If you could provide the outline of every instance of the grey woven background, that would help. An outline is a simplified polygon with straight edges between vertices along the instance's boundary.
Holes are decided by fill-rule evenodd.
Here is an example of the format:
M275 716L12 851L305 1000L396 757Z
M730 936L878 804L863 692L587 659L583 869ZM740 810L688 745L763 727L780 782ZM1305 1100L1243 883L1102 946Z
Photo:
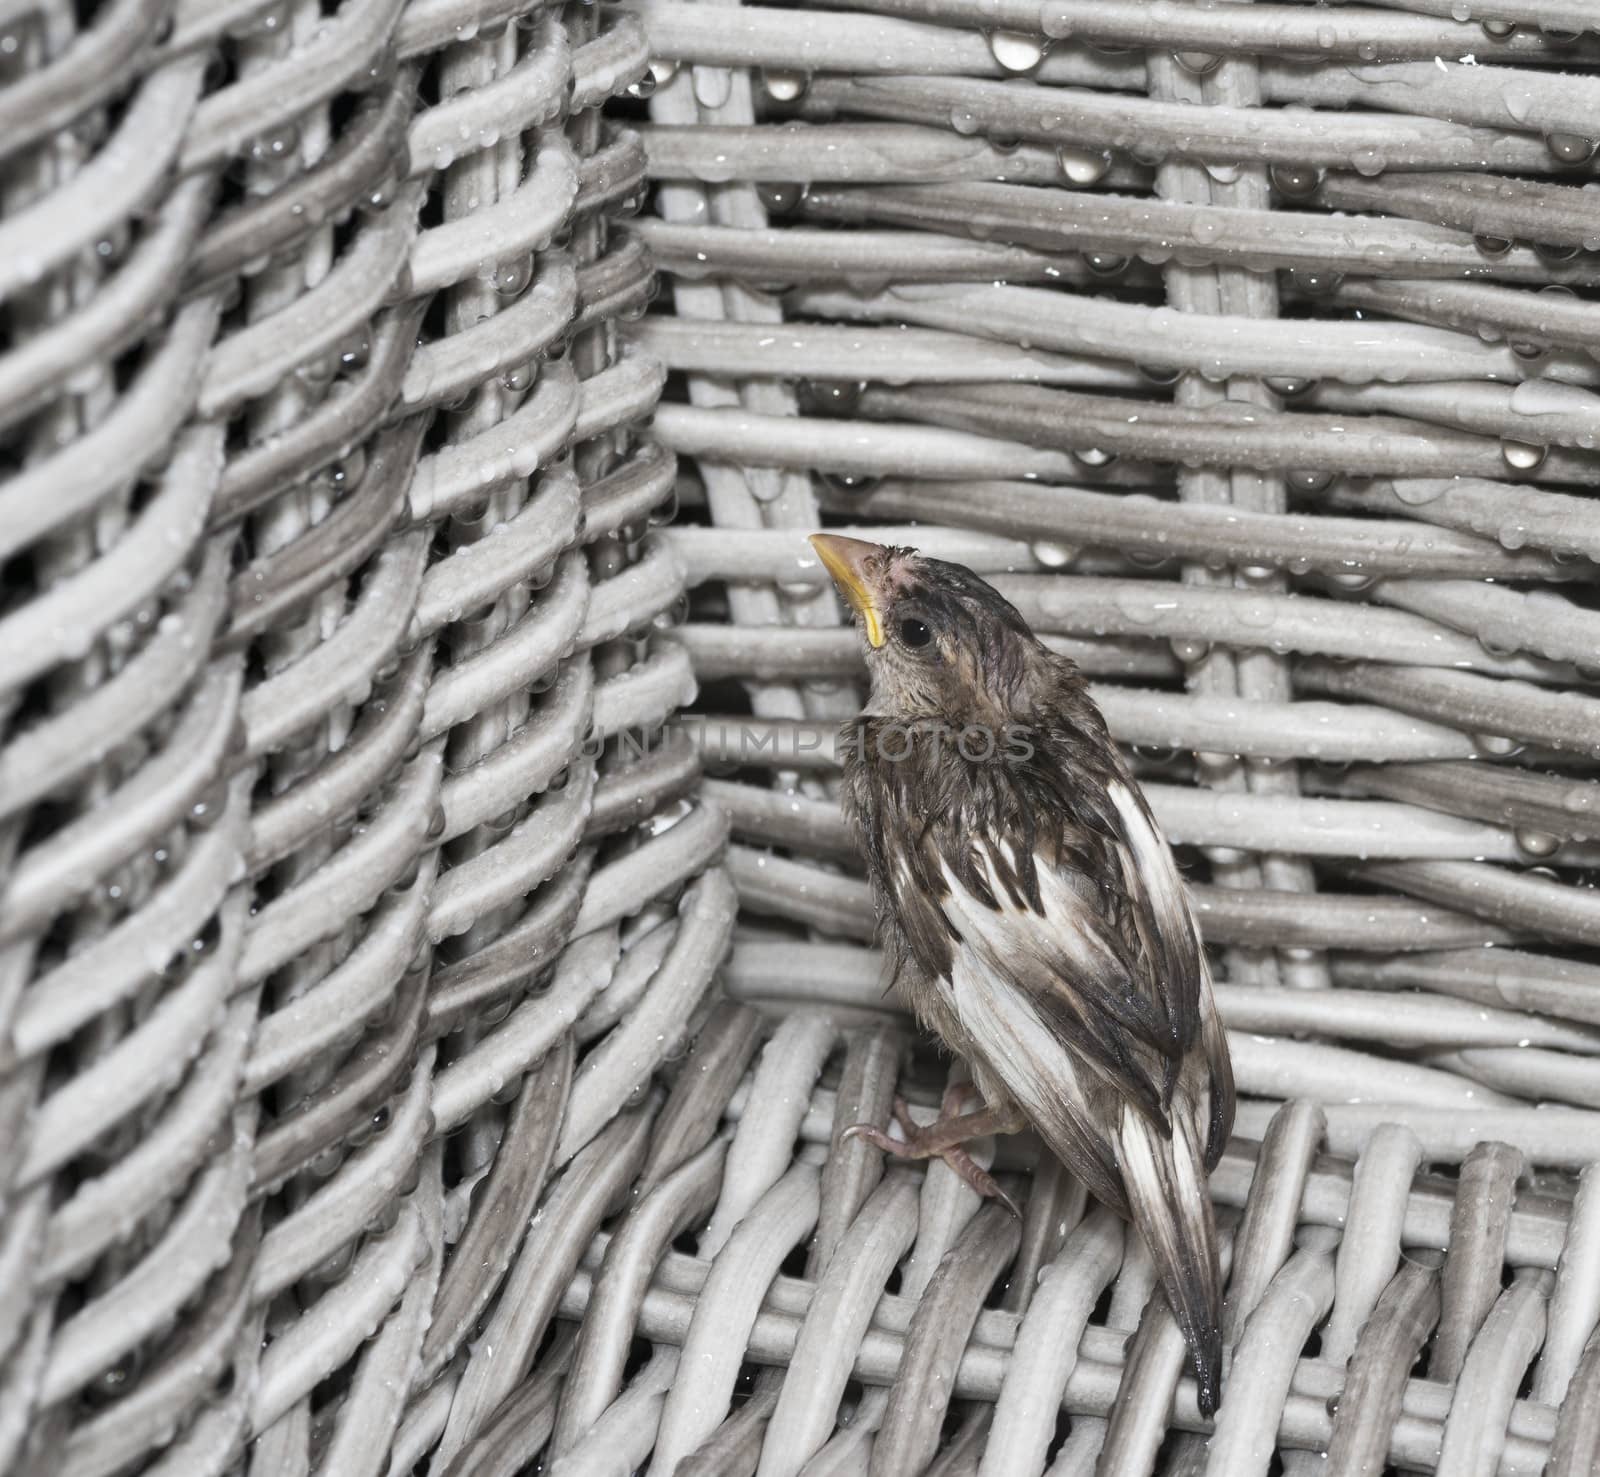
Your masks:
M94 1474L957 1474L1588 1473L1600 1448L1600 892L1600 603L1600 364L1600 36L1591 0L1183 6L1150 0L884 0L848 11L649 1L634 11L510 0L0 0L0 1472ZM1225 1405L1207 1433L1143 1247L1022 1137L995 1149L1021 1225L936 1166L908 1171L833 1133L905 1096L931 1114L949 1073L880 992L865 887L833 798L832 727L859 702L859 655L802 536L822 526L872 530L974 565L1087 671L1194 883L1243 1096L1238 1134L1213 1182L1231 1265Z

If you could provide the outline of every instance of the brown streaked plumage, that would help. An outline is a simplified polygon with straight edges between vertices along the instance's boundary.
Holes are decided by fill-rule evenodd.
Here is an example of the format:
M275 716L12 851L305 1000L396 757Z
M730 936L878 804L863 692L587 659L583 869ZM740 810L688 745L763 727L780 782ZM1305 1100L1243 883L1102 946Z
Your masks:
M1029 1123L1095 1195L1142 1230L1191 1351L1202 1412L1214 1411L1221 1377L1220 1280L1214 1223L1205 1183L1231 1132L1235 1088L1197 927L1171 853L1073 663L1048 651L997 591L962 566L840 536L816 535L811 542L862 622L872 692L861 719L843 732L844 806L860 830L890 970L918 1019L968 1062L987 1109L917 1129L904 1118L909 1144L870 1129L865 1136L895 1152L945 1156L980 1189L995 1193L992 1182L958 1148L965 1139Z

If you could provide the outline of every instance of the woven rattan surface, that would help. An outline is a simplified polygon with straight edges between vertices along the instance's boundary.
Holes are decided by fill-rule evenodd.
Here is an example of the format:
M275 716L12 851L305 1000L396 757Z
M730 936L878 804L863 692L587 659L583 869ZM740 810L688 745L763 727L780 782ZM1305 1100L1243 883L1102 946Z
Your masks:
M718 815L684 805L698 766L684 739L623 772L613 736L656 729L693 688L687 655L639 640L683 592L678 566L662 553L633 557L672 488L672 458L640 430L662 386L656 360L616 353L616 324L654 290L644 247L611 227L645 190L639 137L599 111L647 70L642 29L632 17L475 0L0 5L0 562L0 1136L0 1472L386 1473L433 1451L432 1470L511 1471L543 1441L523 1377L567 1279L525 1227L550 1186L638 1164L606 1150L650 1121L650 1071L680 1041L733 924ZM655 968L651 996L632 1012L591 1004L612 973L623 918Z
M703 690L692 731L733 836L726 862L743 908L724 988L783 1025L747 1090L718 1203L689 1260L660 1262L637 1326L684 1349L674 1374L649 1364L620 1399L647 1469L779 1474L1295 1473L1588 1471L1598 1456L1600 1237L1584 1168L1600 1154L1597 796L1600 260L1593 159L1600 120L1600 41L1588 6L1161 4L1105 0L875 0L784 7L641 0L657 85L643 132L655 205L637 223L672 289L631 336L674 371L655 432L682 460L680 524L665 535L692 593L681 641ZM834 798L834 724L860 703L857 639L832 623L825 575L798 536L821 523L970 563L1086 669L1192 879L1243 1098L1238 1136L1213 1184L1230 1236L1230 1383L1208 1444L1182 1372L1181 1346L1137 1241L1022 1145L1000 1146L1028 1201L1020 1230L937 1166L918 1188L834 1149L815 1184L807 1165L843 1121L882 1115L904 1022L881 993L869 897ZM766 1283L750 1222L796 1243L816 1222L798 1285ZM787 1365L726 1415L738 1344L748 1328L753 1360ZM931 1111L946 1070L922 1050L901 1070ZM597 1274L590 1309L623 1273L619 1249Z
M889 0L854 10L649 1L633 10L508 0L0 0L0 1473L112 1474L859 1474L1588 1473L1600 1448L1600 847L1599 462L1600 44L1591 0L1183 6L1163 0ZM950 1071L881 992L866 887L834 799L833 727L859 705L860 658L803 535L822 525L877 530L975 566L1085 668L1192 880L1244 1100L1214 1184L1230 1271L1223 1409L1207 1426L1144 1248L1025 1136L994 1150L1020 1223L946 1170L896 1167L837 1127L887 1117L895 1091L931 1115Z

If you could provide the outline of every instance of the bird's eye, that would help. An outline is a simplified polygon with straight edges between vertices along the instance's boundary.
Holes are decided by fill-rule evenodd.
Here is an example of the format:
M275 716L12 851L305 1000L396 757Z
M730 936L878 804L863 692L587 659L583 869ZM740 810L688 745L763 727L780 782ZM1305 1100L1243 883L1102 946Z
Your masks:
M920 620L912 618L901 620L899 627L900 639L906 647L915 649L927 646L932 638L932 633L927 624Z

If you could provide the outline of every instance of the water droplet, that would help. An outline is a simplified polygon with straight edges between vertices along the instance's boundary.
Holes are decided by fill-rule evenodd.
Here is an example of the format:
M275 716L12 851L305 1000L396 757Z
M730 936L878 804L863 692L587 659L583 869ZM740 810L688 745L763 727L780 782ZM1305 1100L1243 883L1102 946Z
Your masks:
M1515 832L1515 840L1519 849L1528 855L1542 858L1552 856L1562 844L1560 837L1551 833L1527 827L1518 827Z
M226 801L226 789L219 784L201 796L191 807L189 819L192 826L199 830L209 830L221 820Z
M853 415L858 408L862 386L861 382L843 381L803 380L797 390L798 405L803 414Z
M1265 386L1284 399L1292 399L1304 394L1313 382L1308 378L1301 378L1286 376L1270 376L1265 379Z
M365 333L357 332L341 342L336 351L340 369L347 373L355 373L364 368L369 361L370 353L370 343Z
M1577 245L1534 242L1534 249L1537 255L1548 264L1562 265L1570 262L1579 255L1581 248Z
M296 368L296 375L304 384L313 389L320 389L326 387L336 375L339 365L339 357L336 351L307 360Z
M1272 170L1272 186L1280 194L1291 200L1301 200L1317 193L1317 186L1322 183L1322 171L1311 165L1273 165Z
M1108 279L1120 276L1126 270L1130 260L1125 256L1105 251L1093 251L1085 254L1084 260L1089 271L1096 276Z
M1169 644L1176 659L1185 665L1194 665L1205 659L1209 654L1211 645L1208 641L1185 638L1173 639Z
M654 95L658 85L657 80L652 71L647 70L645 74L635 80L626 87L626 95L636 100L647 100Z
M660 630L669 630L686 623L690 612L688 594L682 594L674 602L656 615L651 623L654 628Z
M1587 163L1595 154L1600 145L1595 139L1568 133L1552 133L1546 137L1547 147L1554 158L1563 165L1576 166Z
M380 215L393 204L404 182L404 169L400 166L392 166L368 188L359 203L360 210L371 216Z
M96 242L95 248L96 256L103 266L114 266L125 256L130 240L130 233L126 222L120 222L111 228L107 235Z
M251 16L233 29L232 34L239 36L269 36L281 29L288 22L289 8L287 4L274 5Z
M1305 494L1313 494L1321 492L1331 485L1334 479L1334 473L1327 469L1316 468L1314 469L1297 469L1288 472L1285 477L1286 485L1290 491Z
M266 134L261 135L251 141L248 147L248 153L251 160L258 163L271 163L284 161L292 154L299 142L299 130L294 124L288 123Z
M532 274L532 256L520 256L498 263L492 274L493 285L497 293L504 297L517 297L529 284Z
M1239 755L1214 751L1195 751L1195 761L1198 769L1214 782L1222 783L1238 771ZM1207 848L1212 857L1222 853L1233 859L1242 859L1243 854L1231 848Z
M807 90L810 84L810 75L802 70L763 68L760 73L761 86L774 101L789 103L797 101Z
M652 508L648 516L648 523L653 526L663 526L671 524L677 516L679 505L678 493L675 487L669 489L664 499Z
M1046 48L1042 37L1027 33L1010 30L996 30L988 34L988 43L995 60L1004 71L1015 74L1027 74L1033 72L1042 62Z
M1197 76L1208 75L1220 65L1221 57L1213 53L1202 51L1178 51L1173 53L1174 60L1186 70Z
M664 87L674 79L679 69L678 61L665 59L652 59L649 65L651 75L658 89Z
M1094 184L1104 177L1111 167L1113 156L1109 151L1063 147L1057 150L1058 163L1064 177L1072 184L1086 186Z
M1502 438L1500 446L1502 456L1508 466L1514 470L1523 471L1532 471L1538 468L1544 460L1547 452L1546 447L1507 438Z
M1072 449L1071 456L1078 462L1087 467L1096 468L1103 468L1116 460L1117 453L1096 448Z
M1151 550L1128 548L1125 551L1125 556L1129 563L1140 569L1154 571L1162 569L1170 563L1172 556Z
M1149 382L1155 385L1164 387L1173 385L1181 379L1182 373L1181 369L1158 366L1142 365L1137 366L1138 373Z
M1419 481L1402 479L1394 482L1394 490L1397 497L1401 502L1414 506L1420 506L1437 500L1445 490L1446 484L1441 481Z
M1055 540L1035 540L1030 547L1030 551L1039 564L1050 569L1062 569L1070 565L1078 556L1079 550L1076 546Z
M824 483L841 492L853 495L860 495L870 490L879 479L876 475L839 472L824 472L820 474ZM815 591L808 587L807 594L814 595Z
M785 216L793 214L807 195L807 186L793 182L762 182L757 185L757 196L770 215Z
M1516 23L1509 20L1494 19L1481 21L1481 28L1487 38L1491 40L1502 41L1510 38L1517 29Z
M1342 274L1325 268L1307 267L1293 267L1284 272L1285 285L1291 290L1312 298L1323 298L1332 295L1342 283Z
M343 457L327 466L320 475L321 482L328 490L336 495L346 494L358 486L364 477L367 465L366 451L358 444Z
M90 1387L91 1394L100 1399L110 1400L120 1395L132 1381L143 1365L143 1354L136 1349L129 1351L118 1361L98 1375Z

